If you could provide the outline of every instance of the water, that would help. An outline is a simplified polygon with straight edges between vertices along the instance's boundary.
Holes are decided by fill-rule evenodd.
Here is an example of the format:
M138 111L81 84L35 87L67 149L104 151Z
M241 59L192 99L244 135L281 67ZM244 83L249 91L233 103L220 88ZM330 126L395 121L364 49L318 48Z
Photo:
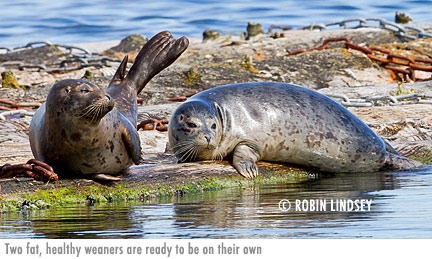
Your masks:
M130 34L139 33L149 36L163 30L171 30L176 37L183 35L194 37L201 37L203 30L212 29L227 32L244 32L248 21L260 22L266 30L272 24L299 27L309 25L313 23L326 23L354 17L378 17L393 21L396 10L408 12L416 22L432 22L430 15L432 1L426 0L401 0L329 1L315 0L301 1L289 0L251 1L243 0L239 1L223 0L191 0L133 1L105 0L86 1L80 0L60 0L56 1L34 0L18 0L12 1L0 0L0 46L21 46L31 41L42 40L49 40L56 43L70 43L119 40Z
M276 185L267 185L246 189L235 188L189 195L166 200L161 200L154 204L148 205L139 202L88 206L78 206L61 209L52 209L40 211L9 213L1 215L0 230L0 238L432 238L432 170L400 173L343 174L315 179L303 183ZM358 212L336 212L332 211L312 212L282 212L277 205L281 199L296 200L327 199L372 199L371 211Z

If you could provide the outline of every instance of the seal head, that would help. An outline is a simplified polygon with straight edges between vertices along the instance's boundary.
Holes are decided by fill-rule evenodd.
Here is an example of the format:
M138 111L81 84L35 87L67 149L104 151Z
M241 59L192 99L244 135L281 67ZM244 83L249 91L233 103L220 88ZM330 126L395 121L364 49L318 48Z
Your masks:
M98 124L105 115L113 109L115 103L114 102L109 95L105 94L96 86L88 82L81 80L67 79L69 80L63 80L53 85L48 95L46 104L50 118L57 121L66 119L65 122L70 123L86 123L90 125ZM63 107L60 109L56 109L59 107Z
M172 150L179 159L182 162L198 160L217 159L215 155L215 151L221 140L222 134L222 127L221 120L217 111L214 106L207 102L197 100L179 106L173 114L169 123L169 141L176 144L172 146Z

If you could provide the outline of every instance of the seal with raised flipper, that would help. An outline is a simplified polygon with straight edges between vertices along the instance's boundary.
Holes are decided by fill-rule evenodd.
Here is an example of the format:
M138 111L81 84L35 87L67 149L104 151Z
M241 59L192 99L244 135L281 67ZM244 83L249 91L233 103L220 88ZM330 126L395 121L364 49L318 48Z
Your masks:
M328 172L365 172L414 168L422 166L422 163L401 156L387 143L378 136L363 122L344 107L330 98L315 91L291 84L268 82L255 82L218 86L195 95L177 108L171 116L169 123L169 142L172 150L180 162L200 160L221 160L227 157L232 157L232 164L241 175L250 178L258 175L257 160L284 162Z
M127 55L123 60L105 92L98 87L88 82L81 80L69 79L60 81L54 84L50 90L45 103L38 109L33 118L30 127L30 143L34 157L51 165L58 174L76 177L87 177L103 180L117 180L118 178L112 176L134 164L138 164L141 158L141 150L139 137L136 129L137 121L137 96L149 81L153 77L176 60L186 49L188 45L187 38L172 39L170 32L165 31L156 35L143 46L126 76Z

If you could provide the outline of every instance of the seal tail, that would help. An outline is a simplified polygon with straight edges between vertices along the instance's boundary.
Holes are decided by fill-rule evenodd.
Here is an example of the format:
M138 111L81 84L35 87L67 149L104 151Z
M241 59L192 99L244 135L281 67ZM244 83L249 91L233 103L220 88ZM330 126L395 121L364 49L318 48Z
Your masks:
M387 156L385 160L385 167L390 169L397 170L412 169L419 168L423 166L424 166L421 162L414 160L395 154L391 153L387 153Z
M188 38L184 37L177 39L172 38L170 31L163 31L151 38L143 47L137 56L134 63L126 77L127 82L131 87L135 86L137 94L140 93L147 83L158 73L170 65L185 51L189 44ZM117 72L122 80L124 77L126 67L125 66L126 63L124 59ZM127 62L127 57L125 57L125 58Z

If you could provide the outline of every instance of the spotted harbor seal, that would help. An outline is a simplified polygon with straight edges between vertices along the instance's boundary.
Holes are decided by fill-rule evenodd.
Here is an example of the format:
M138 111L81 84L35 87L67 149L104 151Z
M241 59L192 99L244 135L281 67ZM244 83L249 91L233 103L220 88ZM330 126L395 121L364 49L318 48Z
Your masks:
M51 165L57 173L79 177L85 175L102 180L117 180L111 176L130 166L134 163L138 164L141 158L141 150L139 137L136 129L137 121L137 96L153 76L174 62L186 49L189 41L184 37L177 39L173 39L170 32L165 31L156 35L146 43L137 56L133 65L126 76L127 55L123 60L105 92L93 84L80 80L70 79L60 81L54 84L50 90L45 103L37 110L30 126L30 143L34 157Z
M171 148L180 162L199 160L221 160L229 156L232 157L232 164L241 175L250 178L258 175L257 160L285 162L329 172L365 172L398 169L407 169L421 166L421 163L401 156L387 143L378 136L363 122L340 104L317 92L296 85L268 82L257 82L226 85L207 90L195 95L177 108L173 113L169 122L169 141Z

